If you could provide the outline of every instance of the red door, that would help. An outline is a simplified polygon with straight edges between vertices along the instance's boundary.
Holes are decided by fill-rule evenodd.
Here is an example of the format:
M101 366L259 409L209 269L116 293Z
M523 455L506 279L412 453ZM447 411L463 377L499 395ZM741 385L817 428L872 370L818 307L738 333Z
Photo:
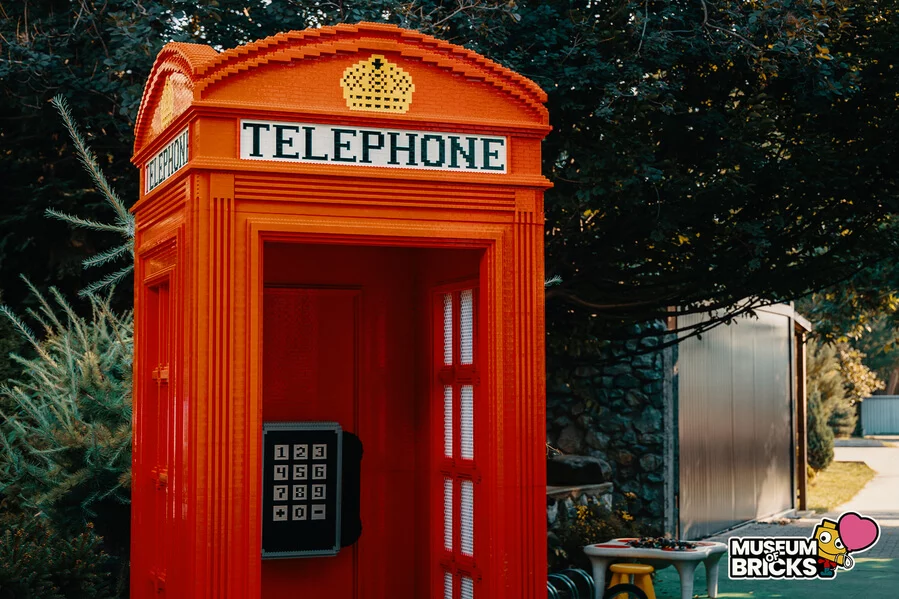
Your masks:
M355 430L356 415L355 394L355 340L358 317L357 310L359 291L345 289L273 288L266 290L264 299L265 333L264 387L265 391L264 418L268 421L335 421L350 432ZM328 596L353 598L353 582L355 575L354 552L345 550L335 557L285 560L264 563L263 597L288 597L281 591L298 577L302 579L303 589L328 588Z
M278 244L266 249L263 340L263 421L335 421L345 430L358 435L363 445L360 504L363 530L359 541L334 557L268 560L262 562L262 599L297 597L344 599L414 597L415 523L410 514L415 511L416 445L414 302L413 251L400 249Z

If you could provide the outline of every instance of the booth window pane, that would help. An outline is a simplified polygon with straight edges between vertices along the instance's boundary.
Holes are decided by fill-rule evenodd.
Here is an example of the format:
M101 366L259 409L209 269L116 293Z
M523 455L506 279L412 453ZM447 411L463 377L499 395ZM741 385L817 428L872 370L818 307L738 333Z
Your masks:
M473 579L466 576L462 576L461 581L461 599L474 599Z
M453 599L453 577L450 572L444 571L444 599Z
M453 295L449 293L443 295L443 310L444 314L443 319L444 361L444 365L453 365Z
M474 459L473 413L473 385L463 385L461 389L461 457L465 459Z
M443 453L437 465L443 481L443 552L438 551L434 595L439 596L442 591L445 599L474 599L474 580L479 576L474 552L475 516L475 483L479 478L474 446L475 390L479 377L474 355L479 351L475 346L476 295L473 286L467 289L458 289L435 296L437 320L434 324L435 337L443 336L443 360L436 356L435 380L443 389ZM439 322L441 301L443 321ZM440 351L439 339L435 350ZM485 518L481 510L478 517Z
M444 546L447 551L452 551L453 547L453 483L452 479L444 478Z
M461 483L461 508L460 512L461 518L460 532L461 540L461 553L468 556L473 556L473 529L474 513L473 482L469 480L463 480Z
M461 343L460 347L461 357L461 363L467 365L473 363L473 290L462 290L460 299L461 307L461 325L460 329L461 333Z
M444 456L448 458L453 458L453 388L449 385L444 385Z

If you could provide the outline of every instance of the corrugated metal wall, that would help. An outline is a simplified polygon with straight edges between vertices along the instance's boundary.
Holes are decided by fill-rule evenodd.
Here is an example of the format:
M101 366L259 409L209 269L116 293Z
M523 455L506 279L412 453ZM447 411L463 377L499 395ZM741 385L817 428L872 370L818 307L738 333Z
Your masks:
M868 435L889 434L894 435L899 434L899 396L893 395L886 395L882 396L874 396L867 398L862 402L861 411L863 434Z
M736 325L718 327L703 335L701 340L694 338L686 340L679 345L678 374L679 468L680 472L679 513L681 538L700 538L755 518L768 516L793 507L793 457L792 319L782 313L758 312L759 319L741 318ZM678 317L678 328L701 322L705 316Z

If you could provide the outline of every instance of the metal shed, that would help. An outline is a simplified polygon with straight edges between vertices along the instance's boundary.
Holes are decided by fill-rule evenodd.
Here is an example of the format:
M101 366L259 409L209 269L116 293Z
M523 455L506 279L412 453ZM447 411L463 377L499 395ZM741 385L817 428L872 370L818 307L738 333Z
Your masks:
M809 323L786 304L758 309L756 318L743 316L730 326L720 326L697 338L685 339L680 346L677 366L679 466L679 535L683 538L700 538L751 520L776 514L798 507L795 490L800 487L804 500L805 456L805 372L804 335L810 328ZM702 322L707 314L678 317L678 329Z
M863 435L894 435L899 434L899 395L879 395L866 398L861 404L861 414Z

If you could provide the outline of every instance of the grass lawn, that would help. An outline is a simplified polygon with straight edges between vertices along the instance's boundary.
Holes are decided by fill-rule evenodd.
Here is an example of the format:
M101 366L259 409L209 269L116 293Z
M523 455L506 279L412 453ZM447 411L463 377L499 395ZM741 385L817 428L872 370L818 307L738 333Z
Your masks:
M819 513L824 513L852 499L874 476L875 472L863 462L841 462L833 461L829 467L819 473L809 485L808 491L809 495L808 502L809 508Z

